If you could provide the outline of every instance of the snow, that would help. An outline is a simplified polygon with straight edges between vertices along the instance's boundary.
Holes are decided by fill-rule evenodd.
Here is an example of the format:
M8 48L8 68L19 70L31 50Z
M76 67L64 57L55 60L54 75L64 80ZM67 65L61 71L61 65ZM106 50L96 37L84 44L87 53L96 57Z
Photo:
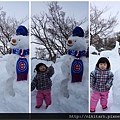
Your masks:
M115 110L112 112L116 113L120 113L120 108L119 110L120 106L120 82L119 84L120 78L119 80L120 76L120 67L119 69L115 71L115 74L113 84L113 99L114 105L110 108Z
M90 46L89 50L90 48L90 54L94 52L98 53L98 52L94 46Z

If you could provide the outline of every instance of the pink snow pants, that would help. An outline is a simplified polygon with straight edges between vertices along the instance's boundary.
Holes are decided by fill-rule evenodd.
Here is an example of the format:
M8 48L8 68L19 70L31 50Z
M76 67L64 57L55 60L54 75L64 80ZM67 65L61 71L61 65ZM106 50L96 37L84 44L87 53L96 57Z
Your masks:
M38 106L42 106L43 102L44 99L47 107L48 106L51 104L51 90L45 90L43 91L37 91L36 98L36 105Z
M102 107L105 106L107 106L108 95L109 91L103 92L95 92L93 91L91 96L90 103L90 109L93 110L91 109L96 109L97 104L99 99L100 99L100 103Z

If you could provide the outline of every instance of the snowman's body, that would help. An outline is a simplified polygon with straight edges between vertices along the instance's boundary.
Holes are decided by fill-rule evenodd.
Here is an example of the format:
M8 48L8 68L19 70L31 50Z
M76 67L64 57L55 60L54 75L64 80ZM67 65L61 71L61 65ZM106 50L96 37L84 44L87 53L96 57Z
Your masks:
M61 110L64 109L64 112L72 112L77 113L75 112L83 113L87 113L88 111L88 97L89 99L88 92L88 86L89 82L88 77L89 73L88 72L89 64L89 59L85 56L80 57L83 63L84 69L83 71L82 82L79 82L71 83L71 67L73 60L74 62L75 57L71 55L66 54L64 57L64 60L61 66L61 69L64 76L64 78L61 82L60 88L59 93L60 91L60 95L64 96L65 98L61 103L59 99L58 100L61 105ZM83 37L71 36L66 43L67 50L76 50L78 51L87 50L87 40ZM75 106L74 103L78 105L79 106ZM69 109L66 109L67 108Z
M13 82L16 81L17 77L16 68L16 64L18 60L20 57L20 55L14 54L12 53L7 56L9 58L7 58L8 60L6 64L6 69L9 75L9 77L7 81L6 82L6 90L10 95L15 96L15 92L13 86ZM17 50L21 49L25 50L29 48L29 45L28 36L16 35L18 36L13 36L9 44L9 45L11 49L11 50L15 49L19 49ZM25 57L27 60L28 62L28 55L25 56Z

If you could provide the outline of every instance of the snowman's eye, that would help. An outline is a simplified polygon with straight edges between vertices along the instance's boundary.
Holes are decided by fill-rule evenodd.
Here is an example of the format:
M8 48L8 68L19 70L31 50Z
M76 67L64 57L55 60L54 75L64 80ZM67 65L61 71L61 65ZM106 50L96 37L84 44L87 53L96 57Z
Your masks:
M75 41L76 43L76 40Z
M19 40L20 42L20 39Z

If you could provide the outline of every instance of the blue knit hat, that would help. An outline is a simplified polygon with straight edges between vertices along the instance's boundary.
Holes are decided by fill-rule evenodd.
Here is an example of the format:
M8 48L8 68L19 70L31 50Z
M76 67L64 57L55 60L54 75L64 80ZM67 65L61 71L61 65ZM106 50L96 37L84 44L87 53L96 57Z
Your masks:
M72 32L72 36L84 37L84 32L82 28L77 26L77 27L74 28Z
M16 35L19 35L28 36L28 31L26 27L21 25L16 29Z

